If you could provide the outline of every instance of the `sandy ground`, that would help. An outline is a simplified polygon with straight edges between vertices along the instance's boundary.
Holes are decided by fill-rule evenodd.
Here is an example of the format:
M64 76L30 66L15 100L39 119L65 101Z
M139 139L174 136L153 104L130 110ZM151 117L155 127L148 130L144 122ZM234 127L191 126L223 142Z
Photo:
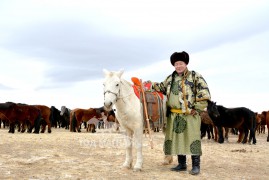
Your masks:
M118 133L101 130L97 130L97 133L87 133L84 128L81 133L73 133L63 129L57 129L53 128L51 133L38 134L18 133L12 134L8 133L8 129L0 129L0 133L1 137L0 142L0 179L73 179L105 180L110 179L147 179L151 180L176 179L249 179L269 179L269 142L266 142L266 134L257 135L257 145L236 144L237 137L230 134L229 141L222 144L218 144L212 140L204 139L202 141L203 154L201 158L201 173L197 176L193 176L186 172L173 172L169 169L176 165L176 160L170 165L162 166L163 156L162 146L164 137L161 132L153 134L154 149L150 148L148 137L144 138L144 144L143 149L144 161L143 170L140 172L134 172L131 170L122 169L121 166L125 159L124 138L123 133ZM191 168L190 156L187 156L188 172Z

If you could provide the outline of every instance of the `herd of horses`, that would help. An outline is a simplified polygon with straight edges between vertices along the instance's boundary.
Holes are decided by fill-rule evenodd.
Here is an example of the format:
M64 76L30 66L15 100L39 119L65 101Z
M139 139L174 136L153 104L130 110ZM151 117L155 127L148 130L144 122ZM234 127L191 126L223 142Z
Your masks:
M101 113L104 112L107 117L108 122L118 122L116 118L114 110L106 111L104 107L84 109L78 108L72 110L64 106L59 110L53 106L49 107L42 105L30 105L19 103L8 102L4 103L0 103L0 129L2 124L5 126L9 126L9 132L14 134L16 126L18 128L18 132L22 132L44 133L47 127L50 134L52 127L69 129L72 132L81 132L81 124L86 128L86 122L92 118L102 119ZM213 138L219 143L223 143L224 139L228 140L228 136L229 130L233 130L233 134L238 134L238 143L256 143L255 132L261 133L261 132L265 133L265 128L267 125L268 133L267 140L269 143L269 111L264 111L261 113L255 113L249 109L244 107L229 108L219 105L212 101L208 101L208 105L207 110L200 113L202 121L201 128L201 138L208 134L208 139ZM157 124L157 128L151 120L151 129L160 131L165 125L164 119L161 124ZM96 132L97 125L91 125L91 132ZM158 115L159 119L164 118L164 115ZM99 127L100 129L100 123L104 123L100 120ZM141 115L141 112L137 113Z
M17 128L19 132L24 133L26 130L29 134L33 131L33 133L39 134L37 133L43 133L46 131L46 127L48 128L47 132L50 133L52 132L52 127L70 129L71 132L81 132L81 125L84 124L92 118L95 117L99 119L101 124L102 120L101 117L101 113L107 116L107 121L113 122L117 122L115 116L114 110L110 111L105 111L103 107L98 108L94 108L84 109L78 108L71 110L62 105L61 110L59 110L53 106L49 107L44 105L31 105L19 103L9 102L4 103L0 103L0 129L3 123L4 128L9 125L9 133L15 133L15 129ZM92 132L94 132L96 127L94 125Z

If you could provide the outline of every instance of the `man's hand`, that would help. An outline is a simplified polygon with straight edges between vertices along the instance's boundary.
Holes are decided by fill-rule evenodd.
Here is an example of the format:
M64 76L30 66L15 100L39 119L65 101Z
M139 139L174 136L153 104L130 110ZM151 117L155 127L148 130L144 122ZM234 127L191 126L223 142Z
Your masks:
M195 115L198 113L195 109L192 109L190 114L194 116Z

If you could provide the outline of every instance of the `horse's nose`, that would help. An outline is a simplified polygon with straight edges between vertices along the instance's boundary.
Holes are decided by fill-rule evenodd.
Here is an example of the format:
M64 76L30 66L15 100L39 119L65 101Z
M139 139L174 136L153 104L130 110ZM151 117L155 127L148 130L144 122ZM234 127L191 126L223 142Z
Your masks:
M112 106L112 102L107 102L109 103L104 102L104 107L111 107Z

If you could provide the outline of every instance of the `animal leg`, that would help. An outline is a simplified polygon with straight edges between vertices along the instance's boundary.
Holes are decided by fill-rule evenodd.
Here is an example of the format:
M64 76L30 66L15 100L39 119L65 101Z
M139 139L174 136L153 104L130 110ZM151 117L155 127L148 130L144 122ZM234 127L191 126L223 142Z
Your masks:
M239 131L238 139L237 143L243 142L242 141L244 134L243 130L241 128Z
M132 133L128 130L126 130L125 142L126 150L126 156L124 164L122 165L125 169L126 168L130 169L132 165L132 159L133 161L132 152Z
M135 138L135 143L136 141L135 145L136 145L137 156L136 163L134 167L134 171L141 171L143 163L143 158L142 149L143 143L142 145L143 141L142 137L143 135L143 131L141 126L141 129L136 130L134 134Z
M228 141L228 138L229 128L226 127L224 128L225 132L225 141L229 142Z
M219 136L218 141L219 143L223 143L224 141L223 135L223 131L221 126L218 126L218 134Z
M162 164L163 165L168 165L172 163L173 161L173 156L171 155L165 155L164 160Z
M250 134L249 138L248 143L251 144L251 141L252 139L252 143L255 144L256 144L255 130L256 129L252 129L250 130Z
M249 130L247 129L245 129L244 134L244 138L242 142L243 144L247 143L248 133L249 135Z

